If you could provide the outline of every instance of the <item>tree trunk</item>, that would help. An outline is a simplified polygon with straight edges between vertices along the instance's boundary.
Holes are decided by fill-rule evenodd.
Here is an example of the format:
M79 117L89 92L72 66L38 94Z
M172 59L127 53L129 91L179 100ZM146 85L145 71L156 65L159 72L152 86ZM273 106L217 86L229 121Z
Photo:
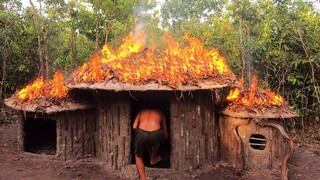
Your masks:
M241 54L242 65L241 70L242 68L241 75L242 79L245 80L245 65L246 67L245 58L245 50L243 42L243 19L241 15L240 16L239 32L240 38ZM248 81L243 81L246 82Z
M105 44L109 43L108 42L109 30L108 25L105 29L106 34L105 39Z
M99 48L99 29L100 17L99 19L98 15L96 15L97 17L96 27L95 30L96 28L95 37L95 50L97 51Z
M72 28L71 33L70 47L71 53L71 65L74 66L75 66L76 62L75 64L76 59L75 61L76 57L76 34L74 30Z
M42 78L46 78L43 76L45 76L44 69L44 64L42 56L42 48L41 39L42 41L41 34L41 30L36 19L36 16L35 7L32 1L33 0L29 0L29 1L31 5L33 19L34 27L37 33L38 43L38 51L40 66L40 75ZM40 3L41 5L41 1L39 1Z
M106 35L105 38L105 44L109 43L108 42L108 38L110 31L111 27L112 29L112 23L111 25L114 15L116 14L114 14L117 4L117 0L113 0L113 4L112 11L109 16L107 24L105 28Z
M45 31L44 36L44 45L45 61L46 77L45 77L48 81L49 77L49 60L48 47L47 38L47 34Z
M0 98L1 101L5 99L6 89L5 85L6 81L6 69L8 56L6 51L5 49L3 53L2 66L2 76L0 86L0 96L1 100Z

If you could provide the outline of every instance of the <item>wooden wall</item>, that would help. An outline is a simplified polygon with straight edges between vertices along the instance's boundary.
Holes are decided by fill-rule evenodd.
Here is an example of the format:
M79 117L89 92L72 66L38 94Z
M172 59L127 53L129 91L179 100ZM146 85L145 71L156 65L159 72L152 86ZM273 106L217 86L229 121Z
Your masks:
M57 120L57 154L60 158L64 160L85 158L86 157L95 157L96 148L97 144L97 125L95 113L95 110L84 110L80 111L69 111L61 113L52 118Z
M99 143L97 147L97 157L102 160L106 162L116 169L118 169L131 163L131 152L130 148L131 138L130 99L129 96L110 93L101 91L96 94L97 112L97 117L98 125L97 123L98 133L98 141Z
M94 109L89 110L69 111L53 114L31 113L20 112L19 116L20 116L18 131L18 149L24 152L24 144L24 128L25 122L27 118L33 118L40 121L43 119L50 119L55 120L56 124L56 154L59 158L64 160L77 159L89 157L95 157L97 142L96 113Z
M217 124L218 120L215 114L216 110L213 103L215 100L214 91L197 91L190 93L182 93L183 97L177 98L176 94L172 92L167 92L165 96L152 92L152 96L148 96L149 92L145 92L143 97L164 98L170 102L170 140L171 144L170 167L176 170L183 170L193 168L198 168L205 164L210 165L218 160L218 145L219 141L217 136L218 126ZM132 153L131 146L132 134L131 103L132 97L127 93L118 93L98 92L96 96L97 103L98 135L97 157L107 162L116 169L126 166L131 164ZM131 92L133 96L140 98L142 94Z
M132 94L125 92L96 91L93 97L96 105L96 109L71 112L65 112L53 115L46 115L48 118L55 119L57 123L57 152L58 156L65 160L89 157L96 157L101 160L106 162L116 169L132 164L131 140L132 142L132 114L131 109L132 101L135 97L148 99L157 98L170 102L170 134L171 149L170 156L170 168L177 170L182 170L198 168L204 165L209 165L213 164L219 160L219 127L216 107L214 106L215 98L215 91L197 91L180 93L170 92L132 92ZM23 122L20 126L23 127Z
M213 91L196 91L198 92L186 93L184 94L184 98L176 99L172 99L170 108L171 114L171 141L172 145L171 156L171 168L178 170L182 170L198 168L205 164L209 164L210 165L218 161L219 148L218 133L218 120L215 114L216 110L214 106L215 96Z
M283 158L288 152L288 147L282 136L277 129L270 127L261 127L254 122L254 121L250 119L246 119L236 118L224 115L220 115L221 146L221 160L226 162L231 165L238 168L253 169L255 170L260 169L274 169L279 170ZM259 149L255 149L250 146L250 136L253 134L258 134L263 135L266 139L265 149L261 150ZM240 147L241 154L237 153ZM241 143L236 139L239 138L240 142ZM240 164L243 163L243 166ZM238 128L234 127L238 126Z

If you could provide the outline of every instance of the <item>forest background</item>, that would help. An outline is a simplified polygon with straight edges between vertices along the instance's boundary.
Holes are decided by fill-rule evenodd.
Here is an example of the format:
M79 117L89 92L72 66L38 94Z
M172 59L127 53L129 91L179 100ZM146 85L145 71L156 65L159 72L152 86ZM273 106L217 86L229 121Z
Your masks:
M0 7L0 85L1 121L8 121L10 115L3 105L3 100L40 76L46 79L51 79L53 71L63 72L66 76L87 60L106 43L116 48L121 42L122 38L134 30L138 24L143 26L149 38L160 42L164 32L170 32L175 39L181 41L185 32L192 36L201 39L207 47L217 48L226 59L232 70L239 78L243 77L249 84L253 74L257 75L262 85L283 96L299 115L294 122L290 123L292 130L303 129L310 125L320 125L320 14L319 1L313 0L192 0L185 1L173 0L42 0L1 0ZM320 141L320 132L310 134Z

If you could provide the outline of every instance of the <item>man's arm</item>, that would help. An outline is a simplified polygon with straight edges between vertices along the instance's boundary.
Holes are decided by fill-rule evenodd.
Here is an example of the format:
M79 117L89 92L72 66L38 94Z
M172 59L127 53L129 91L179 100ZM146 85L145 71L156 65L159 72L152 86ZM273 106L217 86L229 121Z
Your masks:
M166 122L166 118L162 112L161 114L162 120L161 125L164 132L165 139L169 138L168 137L168 132Z
M140 119L140 112L139 112L136 117L134 121L133 128L135 130L139 129L138 128L139 123Z

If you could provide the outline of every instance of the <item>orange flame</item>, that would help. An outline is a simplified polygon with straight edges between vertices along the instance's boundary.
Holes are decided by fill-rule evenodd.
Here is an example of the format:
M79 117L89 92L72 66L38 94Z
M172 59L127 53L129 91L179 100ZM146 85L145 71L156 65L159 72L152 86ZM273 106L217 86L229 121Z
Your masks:
M41 94L42 94L43 88L45 83L44 82L42 78L37 78L32 84L28 85L17 93L17 97L21 100L25 100L30 101L36 98Z
M31 101L40 97L44 97L63 98L67 96L68 89L64 83L64 77L61 73L55 72L53 80L52 80L48 83L44 81L41 77L35 80L32 84L28 85L16 94L18 99L20 100Z
M258 81L256 76L254 76L249 90L247 91L242 91L241 89L237 88L232 89L227 97L227 101L230 101L235 104L240 104L251 107L254 106L259 105L257 106L266 105L277 105L279 106L284 105L285 101L284 101L283 97L272 92L268 88L267 90L263 90L262 93L259 93L258 88Z
M52 97L57 98L63 98L67 96L68 90L67 86L64 83L64 78L63 74L56 72L55 72L53 80L50 81L48 86L52 88L48 88L49 95Z
M162 51L155 51L155 47L147 48L144 42L141 41L135 42L133 33L131 33L123 39L123 43L116 51L105 45L99 54L94 55L92 59L74 72L71 78L72 82L76 84L82 82L95 82L108 80L112 78L117 78L119 81L129 83L140 83L152 80L161 83L175 84L180 83L187 83L191 80L204 78L220 74L227 75L232 73L226 62L225 58L220 55L216 49L205 49L202 41L198 39L190 37L186 34L183 39L188 42L188 46L182 47L167 33L164 37L166 48Z

